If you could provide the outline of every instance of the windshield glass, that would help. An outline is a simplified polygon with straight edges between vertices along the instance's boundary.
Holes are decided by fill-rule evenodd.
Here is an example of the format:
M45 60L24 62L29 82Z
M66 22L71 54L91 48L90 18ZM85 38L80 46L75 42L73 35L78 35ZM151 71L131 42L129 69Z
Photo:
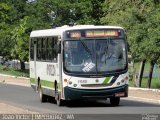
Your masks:
M126 56L125 43L123 39L111 39L113 40L105 39L95 39L97 40L89 39L91 40L86 39L83 40L72 40L64 41L64 67L65 71L75 73L85 74L88 73L104 73L117 71L124 70L124 69L126 66Z

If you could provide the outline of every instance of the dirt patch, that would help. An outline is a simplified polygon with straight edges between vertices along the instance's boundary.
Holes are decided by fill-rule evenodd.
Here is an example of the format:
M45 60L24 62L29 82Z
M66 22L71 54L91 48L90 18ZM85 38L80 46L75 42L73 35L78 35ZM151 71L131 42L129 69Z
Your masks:
M160 92L153 91L149 90L131 90L130 88L129 92L129 96L138 97L140 97L150 99L160 100Z
M16 83L20 84L29 85L30 84L30 80L25 78L20 78L16 77L6 76L0 75L0 82L5 83Z

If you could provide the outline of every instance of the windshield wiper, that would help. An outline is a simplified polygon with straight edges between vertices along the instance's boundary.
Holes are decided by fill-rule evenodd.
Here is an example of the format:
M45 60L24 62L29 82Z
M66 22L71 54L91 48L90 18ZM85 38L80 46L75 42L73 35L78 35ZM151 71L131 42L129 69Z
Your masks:
M108 48L108 44L107 47L105 51L105 63L106 65L107 58Z
M108 45L110 41L109 37L106 42L106 46L105 53L105 65L107 61L108 48Z
M92 52L91 51L82 39L80 39L81 43L87 52L92 56Z

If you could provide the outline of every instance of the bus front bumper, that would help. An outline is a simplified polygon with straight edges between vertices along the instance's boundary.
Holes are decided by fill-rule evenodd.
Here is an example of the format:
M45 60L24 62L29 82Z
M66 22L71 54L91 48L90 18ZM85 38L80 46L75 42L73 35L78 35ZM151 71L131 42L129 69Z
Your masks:
M64 91L65 99L67 100L71 100L86 99L104 99L114 97L128 97L128 86L127 84L125 85L114 88L98 89L83 89L71 88L67 86L68 87L64 87Z

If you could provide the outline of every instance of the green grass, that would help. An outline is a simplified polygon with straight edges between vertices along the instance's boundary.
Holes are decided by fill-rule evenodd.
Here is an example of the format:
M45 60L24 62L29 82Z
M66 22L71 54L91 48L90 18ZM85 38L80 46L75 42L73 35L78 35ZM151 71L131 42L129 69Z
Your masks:
M151 87L152 88L156 89L160 89L160 78L152 78ZM148 78L143 78L142 80L141 87L143 88L147 88L148 80ZM129 86L132 87L134 87L134 84L132 80L129 81Z
M13 67L8 67L1 65L0 66L0 74L12 75L15 76L28 77L29 77L29 70L19 70Z
M158 78L152 78L151 84L151 88L160 89L160 78L156 77ZM141 87L143 88L147 88L148 80L150 78L146 77L142 79ZM140 67L140 62L136 62L138 63L134 63L135 74L136 73L138 75ZM147 62L145 65L144 72L145 74L149 74L150 66L151 65ZM156 66L156 74L158 75L160 72L160 67ZM129 85L132 87L134 87L134 82L133 84L132 78L131 80L130 78ZM132 69L133 68L129 67L129 72L130 76L131 79L132 74Z

